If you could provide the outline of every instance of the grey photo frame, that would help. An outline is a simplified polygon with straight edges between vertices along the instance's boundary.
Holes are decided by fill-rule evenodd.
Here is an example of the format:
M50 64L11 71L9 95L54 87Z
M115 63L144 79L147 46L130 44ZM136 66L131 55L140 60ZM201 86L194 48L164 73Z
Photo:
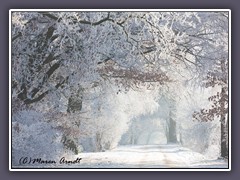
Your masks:
M13 146L17 146L13 142L13 131L12 125L13 121L9 118L9 137L11 146L9 146L11 153L8 160L12 163L8 166L11 171L27 171L31 170L44 171L82 171L113 171L140 171L169 171L173 170L178 171L227 171L231 170L231 148L228 149L228 157L227 168L219 165L214 168L210 167L206 165L201 167L193 167L175 166L168 168L156 167L151 168L147 166L142 167L142 165L139 167L128 167L126 164L126 167L118 167L118 165L113 165L108 168L108 166L104 167L99 167L95 168L90 166L85 167L65 166L61 166L63 158L65 161L65 157L54 157L60 160L40 160L42 156L38 157L27 157L28 154L24 156L18 157L17 163L18 165L13 166L13 158L17 158L13 154ZM12 24L14 20L13 15L15 13L25 13L29 14L37 12L41 14L45 13L47 17L53 18L52 17L51 13L58 12L74 13L75 11L80 12L88 12L92 13L103 12L115 12L113 11L122 12L128 12L135 13L143 11L144 12L167 12L165 13L171 12L176 13L195 12L200 14L203 13L213 12L214 13L223 12L228 14L228 32L229 30L228 39L228 44L231 44L231 11L227 9L190 9L11 9L9 12L9 28L10 26L9 34L11 34L9 38L9 42L11 42L9 47L10 51L9 56L10 56L9 77L12 78L15 72L12 69L12 53L14 53L12 49L13 44L14 40L18 38L18 35L13 35L12 32ZM41 164L46 161L50 164L57 164L57 167L52 167L42 166L38 167L30 166L37 163L35 162L41 161L40 165ZM231 132L231 105L228 108L230 118L229 119L229 123L227 124L228 132ZM9 104L9 110L9 114L11 114L14 101L12 99ZM78 164L81 164L82 157L81 152L77 157ZM231 58L229 58L228 70L227 74L231 72ZM228 84L227 88L229 89L229 97L231 97L231 84ZM231 147L231 135L228 135L228 139L229 145L227 146ZM228 56L231 57L231 45L228 48ZM11 99L12 94L12 90L8 89L11 93L9 98ZM231 104L231 99L229 99L227 104ZM228 76L229 81L231 81L231 76ZM12 81L10 81L11 86L12 88ZM30 164L24 167L24 163L25 165Z
M236 8L238 4L236 3L225 1L212 2L208 1L203 1L198 3L194 3L189 1L185 1L181 4L172 1L167 3L147 2L143 3L135 2L128 2L128 4L123 4L123 2L109 2L105 1L105 3L95 2L93 7L90 2L86 3L77 3L70 0L70 1L64 3L63 1L59 3L57 8L70 8L76 5L83 8L145 8L177 8L217 8L232 9L232 36L238 36L236 32L239 30L239 24L235 23L239 13ZM193 172L187 174L187 172L181 174L181 178L191 178L200 179L208 177L210 178L223 179L230 178L235 179L238 175L237 165L238 157L237 153L239 149L239 145L235 140L238 135L237 126L239 122L233 120L236 119L236 112L237 104L236 100L239 99L237 93L239 89L235 81L236 76L238 76L237 71L237 66L239 62L235 60L238 52L235 50L236 44L236 40L237 39L233 38L232 43L232 85L232 97L237 97L232 100L232 131L231 133L232 137L232 171L223 173L201 173ZM4 116L4 120L2 128L2 134L1 138L4 138L3 142L5 143L4 150L1 149L1 155L4 162L1 166L1 173L7 180L7 178L11 179L15 178L22 179L26 177L25 173L16 174L8 171L8 166L9 160L7 155L9 151L8 146L8 125L7 121L9 114L7 115L8 110L6 105L9 100L7 96L8 92L8 72L8 58L7 48L1 48L2 54L3 56L1 62L1 88L1 95L5 94L4 101L1 102L1 112ZM7 1L9 2L1 2L1 9L4 14L1 18L2 26L8 27L8 10L14 8L31 8L35 7L40 8L56 8L55 3L51 2L44 1L40 2L32 2L22 1L21 3L17 2ZM175 178L179 177L179 173L166 173L166 172L162 174L152 173L150 177L157 178ZM2 42L2 47L8 47L3 45L3 43L8 44L8 39L6 35L8 34L8 28L2 28L3 32L1 32ZM74 173L75 177L80 176L83 178L94 178L99 177L98 173L85 173L78 174L78 175ZM42 174L36 178L36 174L30 173L28 176L36 179L40 179L48 176L48 174ZM140 174L137 172L135 172L137 178L146 178L150 175L148 172ZM106 178L110 176L118 176L110 172L106 173L101 172L102 174L101 178ZM121 173L122 178L133 175L127 173ZM59 179L69 177L65 174L63 175L57 175ZM135 6L136 3L139 6ZM120 172L116 173L120 175ZM196 176L198 174L201 176Z

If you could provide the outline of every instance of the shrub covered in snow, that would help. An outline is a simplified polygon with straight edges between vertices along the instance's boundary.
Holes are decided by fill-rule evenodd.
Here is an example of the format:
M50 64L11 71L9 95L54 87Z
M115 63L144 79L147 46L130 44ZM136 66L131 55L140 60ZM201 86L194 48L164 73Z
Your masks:
M13 115L12 120L12 148L13 166L20 166L19 161L22 157L50 159L54 159L63 153L63 146L61 142L61 133L57 130L52 128L50 123L46 122L42 113L31 110L24 110L20 111ZM35 164L38 165L40 164Z

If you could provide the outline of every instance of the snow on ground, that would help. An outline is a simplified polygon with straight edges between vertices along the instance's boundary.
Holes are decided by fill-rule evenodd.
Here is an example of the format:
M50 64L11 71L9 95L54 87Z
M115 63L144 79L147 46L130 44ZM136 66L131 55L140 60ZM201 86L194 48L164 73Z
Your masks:
M203 155L199 153L191 151L190 149L173 144L171 145L153 145L131 146L121 146L117 148L110 151L94 153L81 153L74 157L70 158L74 160L78 157L82 158L80 164L76 165L68 165L69 168L77 167L80 168L228 168L227 162L223 160L212 160L208 159Z
M64 155L60 158L64 157L66 161L71 161L73 162L78 159L79 163L62 164L58 162L54 164L42 164L42 163L31 165L31 163L27 164L23 167L34 168L91 168L127 168L223 168L227 169L229 164L225 161L220 159L216 160L210 159L200 153L194 152L187 148L174 144L169 144L167 145L149 145L127 146L121 146L109 151L104 152L88 153L81 153L77 155ZM17 166L16 168L21 168L21 166Z

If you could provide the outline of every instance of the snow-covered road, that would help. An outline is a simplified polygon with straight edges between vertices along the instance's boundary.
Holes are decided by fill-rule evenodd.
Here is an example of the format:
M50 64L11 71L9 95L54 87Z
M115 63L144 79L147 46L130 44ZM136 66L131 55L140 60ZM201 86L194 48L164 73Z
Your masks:
M80 164L76 165L69 165L69 168L77 167L80 168L228 168L227 162L223 160L209 160L203 155L199 153L191 151L187 148L179 146L174 144L170 145L155 145L133 146L121 146L117 148L110 151L95 153L81 153L75 157L71 157L71 159L82 158Z

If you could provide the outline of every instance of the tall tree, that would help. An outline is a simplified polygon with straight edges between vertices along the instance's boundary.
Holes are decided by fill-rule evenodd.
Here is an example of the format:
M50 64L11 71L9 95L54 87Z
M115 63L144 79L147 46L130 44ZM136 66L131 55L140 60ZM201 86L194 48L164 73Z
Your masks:
M200 112L194 112L193 117L198 120L201 121L205 122L209 121L213 121L215 117L220 118L221 128L221 157L227 158L228 156L228 128L229 118L228 109L229 111L228 102L228 61L224 60L220 60L216 66L215 70L208 73L206 80L206 87L211 87L220 86L220 90L214 95L210 97L209 96L209 100L212 104L211 108L207 109L201 109Z

